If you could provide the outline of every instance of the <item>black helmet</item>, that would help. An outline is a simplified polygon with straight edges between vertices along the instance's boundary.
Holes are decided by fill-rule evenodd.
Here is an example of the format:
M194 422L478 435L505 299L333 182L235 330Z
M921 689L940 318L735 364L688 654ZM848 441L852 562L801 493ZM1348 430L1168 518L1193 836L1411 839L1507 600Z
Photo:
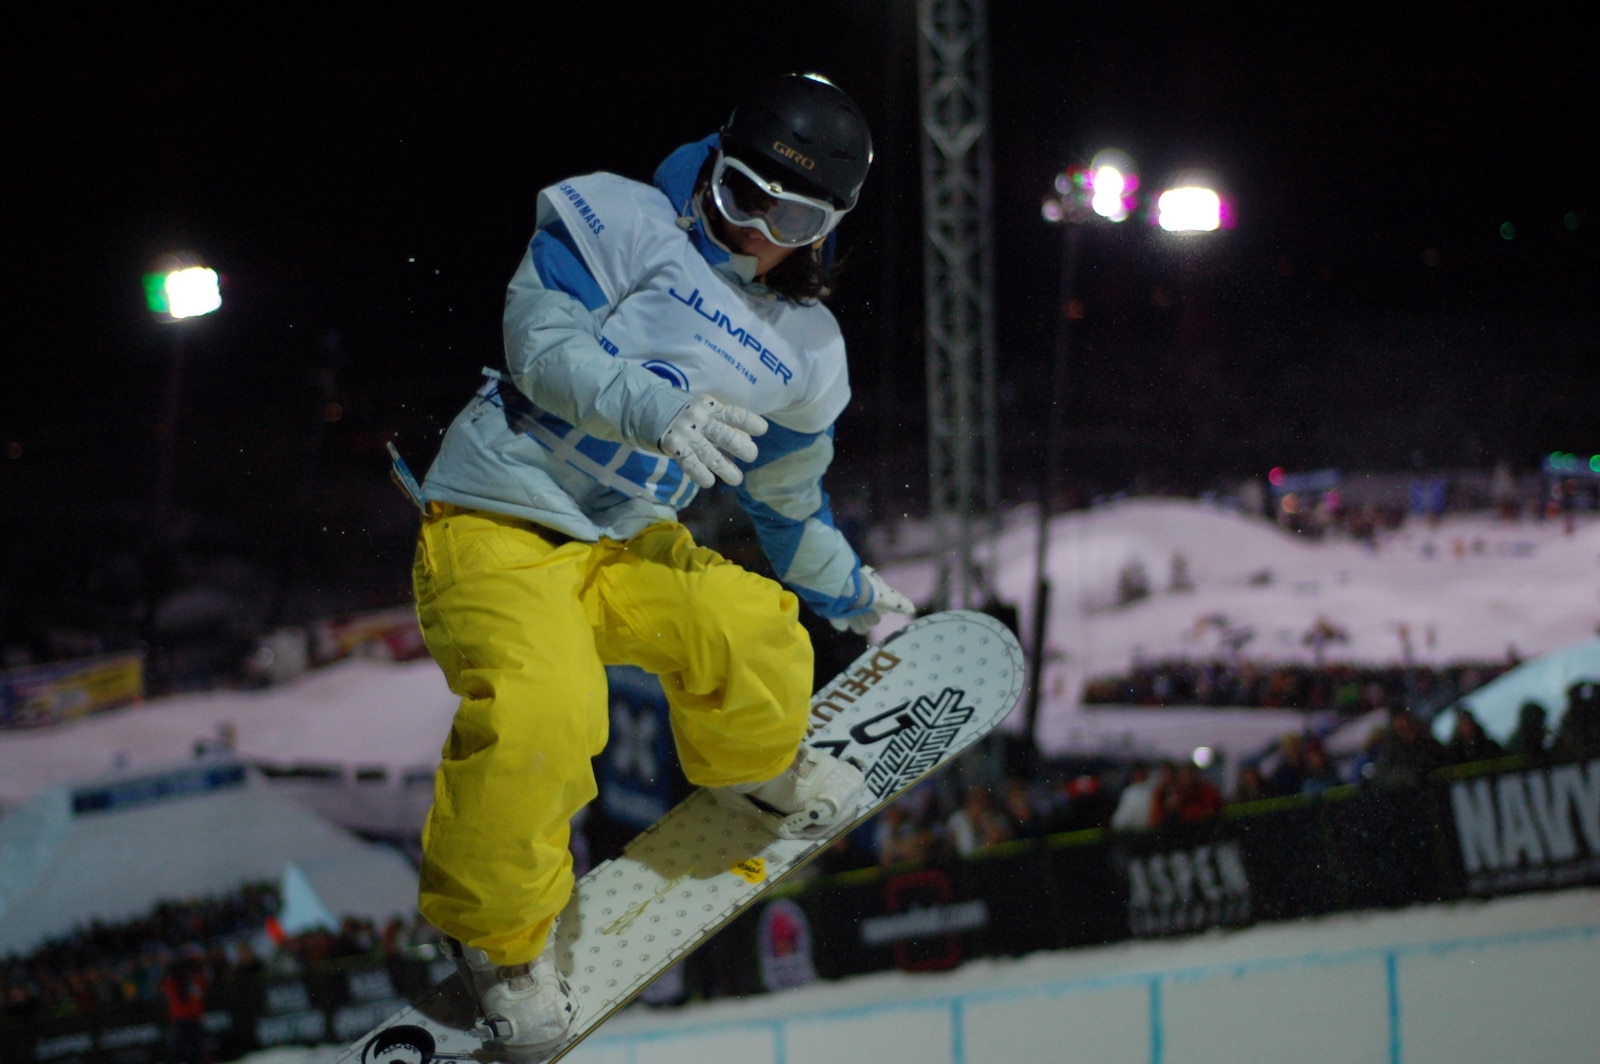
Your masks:
M834 84L818 74L788 74L763 82L735 108L721 131L722 150L771 180L780 180L786 188L829 201L841 212L853 208L872 160L872 143L867 123L856 103Z

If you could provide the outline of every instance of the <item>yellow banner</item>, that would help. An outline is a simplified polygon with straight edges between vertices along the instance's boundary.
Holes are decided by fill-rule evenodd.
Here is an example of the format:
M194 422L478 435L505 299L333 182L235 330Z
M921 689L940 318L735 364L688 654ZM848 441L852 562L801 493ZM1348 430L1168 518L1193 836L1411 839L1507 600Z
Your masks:
M91 659L28 667L0 673L0 728L25 728L57 724L142 700L144 696L143 654L138 652L128 652Z

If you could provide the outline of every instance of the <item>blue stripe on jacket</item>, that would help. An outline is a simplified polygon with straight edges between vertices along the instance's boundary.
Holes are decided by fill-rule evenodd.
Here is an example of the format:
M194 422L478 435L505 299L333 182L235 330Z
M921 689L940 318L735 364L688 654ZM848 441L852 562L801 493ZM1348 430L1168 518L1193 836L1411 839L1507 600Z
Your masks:
M592 311L606 304L606 297L581 255L570 233L563 222L557 221L538 231L530 244L530 252L538 277L545 288L564 292L574 297L588 310Z
M509 425L595 478L600 483L622 493L679 508L692 498L696 487L675 462L665 461L659 456L631 448L619 466L613 468L615 458L624 445L585 434L558 416L539 409L509 381L491 377L479 391L479 395L505 411ZM572 452L589 463L589 469L575 462L533 429L536 424L557 441L570 443Z
M815 521L831 529L835 528L827 491L817 484L820 503L810 515L797 519L784 515L749 494L748 480L735 489L737 499L752 521L764 551L779 576L809 606L824 617L837 617L860 611L856 605L861 581L858 560L853 571L853 588L847 596L834 596L790 582L789 573L809 521ZM738 462L746 470L754 469L803 450L824 435L832 436L832 426L822 433L803 433L769 422L769 430L759 438L759 457L752 463Z

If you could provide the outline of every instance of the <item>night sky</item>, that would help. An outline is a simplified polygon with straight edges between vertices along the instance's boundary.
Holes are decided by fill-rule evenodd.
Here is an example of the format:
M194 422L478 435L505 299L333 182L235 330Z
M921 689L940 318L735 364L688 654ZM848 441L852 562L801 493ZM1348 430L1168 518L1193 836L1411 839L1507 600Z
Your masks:
M479 15L460 5L397 3L360 9L51 5L44 30L11 29L4 58L8 155L0 489L5 521L0 620L9 627L57 592L77 603L76 625L95 625L94 601L123 599L156 491L164 397L178 328L185 367L172 502L190 546L320 582L363 573L371 601L403 593L412 515L386 482L383 442L394 438L421 471L485 364L497 363L503 289L531 232L536 191L564 176L603 168L643 179L672 147L716 129L741 91L767 74L810 68L830 75L863 104L877 136L878 163L841 235L849 269L834 306L851 347L856 402L840 424L835 500L880 514L915 509L925 496L926 468L914 4L868 2L519 5L515 14ZM1275 465L1369 469L1486 467L1500 458L1530 469L1544 450L1600 451L1600 162L1594 46L1570 27L1520 14L1257 19L998 0L990 9L997 320L1005 496L1026 498L1037 478L1058 299L1060 235L1038 212L1056 170L1111 145L1134 155L1148 191L1182 168L1208 168L1236 202L1237 227L1211 238L1176 240L1137 220L1083 233L1064 482L1079 492L1215 489ZM224 276L223 311L184 327L158 326L144 308L139 276L161 252L195 251Z

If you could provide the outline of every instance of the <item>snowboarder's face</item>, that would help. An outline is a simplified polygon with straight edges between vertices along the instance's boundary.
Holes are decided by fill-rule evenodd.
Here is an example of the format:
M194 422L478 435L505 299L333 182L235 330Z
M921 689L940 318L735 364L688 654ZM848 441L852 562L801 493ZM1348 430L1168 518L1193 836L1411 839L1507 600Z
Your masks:
M733 227L739 252L757 259L756 275L760 277L766 274L793 253L797 249L775 245L756 229Z
M755 274L759 279L782 262L797 249L774 244L757 229L749 227L735 226L727 222L711 200L710 191L706 191L705 216L711 220L717 240L734 253L753 257L757 263Z

